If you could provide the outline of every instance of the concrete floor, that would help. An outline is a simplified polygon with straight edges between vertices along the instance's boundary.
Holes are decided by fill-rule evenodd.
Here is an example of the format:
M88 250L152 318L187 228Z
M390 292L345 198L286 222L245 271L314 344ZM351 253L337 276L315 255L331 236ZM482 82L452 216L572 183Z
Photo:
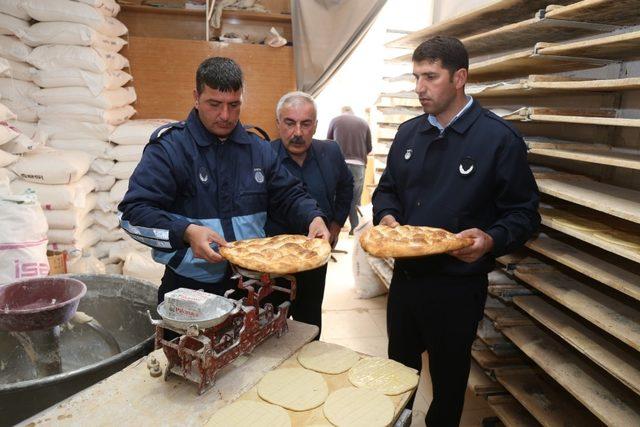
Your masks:
M346 346L360 352L376 356L387 357L386 312L386 295L370 299L357 299L354 290L351 255L354 239L345 233L341 234L337 249L346 250L348 254L335 254L338 263L329 262L323 309L323 324L321 340ZM493 416L493 413L483 398L476 396L468 390L464 410L460 425L465 427L480 426L483 418ZM414 406L414 415L412 426L424 426L424 418L432 397L426 357L423 357L425 367L422 372Z

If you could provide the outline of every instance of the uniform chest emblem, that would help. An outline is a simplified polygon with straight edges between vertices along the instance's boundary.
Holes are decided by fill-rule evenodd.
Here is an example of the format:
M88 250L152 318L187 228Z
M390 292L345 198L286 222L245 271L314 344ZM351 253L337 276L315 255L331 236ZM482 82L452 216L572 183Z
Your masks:
M198 176L201 182L204 183L208 182L209 177L208 174L207 169L204 167L200 167L198 174Z
M407 160L408 160L412 157L413 151L412 149L407 149L404 155L404 159Z
M466 157L464 158L463 158L459 166L459 173L464 176L466 176L470 175L474 173L476 168L475 161L470 157Z
M254 168L254 178L256 182L260 184L264 182L264 175L261 169L260 168L256 168L255 170Z

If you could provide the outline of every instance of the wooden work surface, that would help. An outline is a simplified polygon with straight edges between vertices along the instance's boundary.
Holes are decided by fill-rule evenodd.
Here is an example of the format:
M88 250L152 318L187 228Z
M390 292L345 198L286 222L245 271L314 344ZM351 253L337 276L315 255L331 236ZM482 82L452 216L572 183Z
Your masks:
M494 396L488 396L487 401L489 405L503 423L507 426L532 427L541 426L518 401L509 395L496 395Z
M308 411L295 411L287 410L293 427L299 426L320 425L331 425L324 415L323 410L323 405ZM321 374L327 383L330 394L339 389L353 386L348 379L348 371L337 375L325 374ZM410 398L414 394L415 389L396 396L389 396L393 403L395 411L394 416L394 422L399 416ZM258 395L257 390L257 383L252 389L240 396L239 400L250 400L264 402ZM296 353L287 359L279 368L303 368L298 361ZM367 357L365 354L361 356Z
M196 385L173 375L166 382L161 378L151 378L146 364L146 358L142 358L120 372L25 421L21 425L33 426L41 423L71 426L153 425L162 426L202 426L215 411L235 400L252 387L267 373L280 365L318 333L318 327L288 320L289 330L282 338L272 337L257 347L251 355L238 361L237 366L226 367L217 377L214 387L199 397ZM162 349L153 352L163 368L167 362Z

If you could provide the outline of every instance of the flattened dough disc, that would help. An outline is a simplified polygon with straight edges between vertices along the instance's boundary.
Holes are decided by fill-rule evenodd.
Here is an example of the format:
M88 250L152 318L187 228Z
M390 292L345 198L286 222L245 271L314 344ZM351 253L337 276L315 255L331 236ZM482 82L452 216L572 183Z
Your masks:
M204 427L243 427L247 426L262 427L291 427L290 417L285 410L278 406L260 402L245 400L238 400L218 410L208 421Z
M266 374L258 384L257 393L262 399L290 410L297 411L304 411L312 409L321 405L326 399L328 395L328 387L323 377L319 373L300 368L286 368L274 370Z
M298 361L304 367L318 372L330 374L338 374L349 370L359 359L358 354L352 350L345 347L334 344L318 341L314 341L305 345L298 354Z
M323 411L326 418L333 424L339 427L345 426L354 427L366 427L387 426L393 421L394 411L394 405L390 398L378 391L365 389L359 389L352 387L346 387L331 393L323 407Z
M387 395L397 395L412 389L417 386L419 378L416 370L405 366L393 360L376 357L362 359L353 366L349 372L348 377L349 381L356 387L370 389L379 391Z

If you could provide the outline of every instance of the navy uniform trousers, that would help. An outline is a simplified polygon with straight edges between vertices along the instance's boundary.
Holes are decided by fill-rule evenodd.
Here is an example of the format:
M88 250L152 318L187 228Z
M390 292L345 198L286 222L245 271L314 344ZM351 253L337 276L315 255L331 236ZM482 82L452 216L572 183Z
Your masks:
M470 367L471 347L475 337L478 323L482 317L486 298L487 280L486 275L469 276L412 277L402 269L396 269L390 286L387 309L387 326L389 339L388 354L390 358L420 371L422 367L421 355L424 351L428 352L429 368L433 389L433 399L425 420L428 427L458 426L462 412Z

